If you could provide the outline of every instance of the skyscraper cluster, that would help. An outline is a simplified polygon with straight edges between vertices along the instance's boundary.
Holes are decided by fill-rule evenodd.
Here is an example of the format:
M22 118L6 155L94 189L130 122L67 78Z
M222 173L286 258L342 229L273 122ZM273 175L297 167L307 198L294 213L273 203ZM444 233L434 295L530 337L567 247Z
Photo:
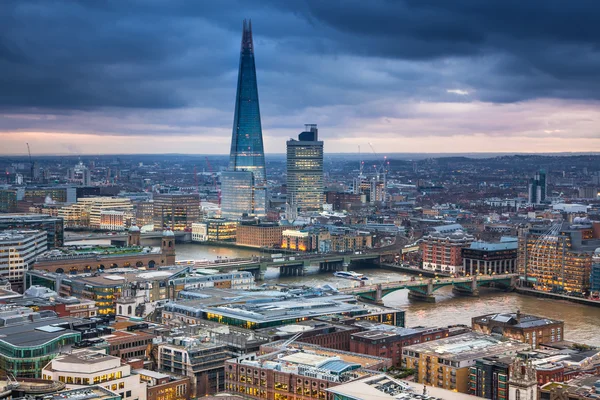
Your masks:
M241 48L237 89L229 165L228 170L221 175L221 191L222 195L221 212L224 218L237 220L245 216L260 218L266 216L267 192L264 152L257 83L251 22L244 21ZM315 211L320 209L324 201L323 162L323 142L318 140L318 130L316 125L309 124L296 140L292 139L287 142L287 172L288 202L299 211Z

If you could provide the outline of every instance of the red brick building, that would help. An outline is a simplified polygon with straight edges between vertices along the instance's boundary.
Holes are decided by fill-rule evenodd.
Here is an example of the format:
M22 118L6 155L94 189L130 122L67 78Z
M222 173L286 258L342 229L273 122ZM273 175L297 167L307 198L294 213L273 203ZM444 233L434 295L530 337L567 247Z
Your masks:
M150 353L152 345L152 342L155 336L146 332L138 331L117 330L111 334L103 337L109 344L109 354L124 359L139 357L148 357Z
M423 269L454 274L462 272L463 266L463 261L461 253L462 249L470 246L474 239L474 237L459 230L451 233L445 233L433 232L423 237L420 245L420 249L422 253Z
M350 338L349 349L352 352L387 358L391 359L394 366L401 366L402 350L403 346L406 346L439 339L450 336L448 328L410 329L412 328L393 328L385 330L369 330L352 334Z
M147 400L188 400L190 397L191 389L190 378L188 377L177 377L150 370L142 369L138 369L134 371L139 375L142 382L146 382L147 386Z

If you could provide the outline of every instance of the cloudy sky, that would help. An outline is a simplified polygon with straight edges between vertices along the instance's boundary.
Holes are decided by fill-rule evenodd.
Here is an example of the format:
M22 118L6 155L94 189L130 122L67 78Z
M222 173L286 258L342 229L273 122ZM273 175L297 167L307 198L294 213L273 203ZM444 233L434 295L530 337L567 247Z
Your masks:
M113 0L92 1L2 0L0 4L0 154L23 154L29 141L35 154L162 153L226 154L230 144L242 22L244 18L252 18L265 150L269 153L284 153L286 139L297 134L305 123L318 123L327 152L354 152L371 142L378 152L513 152L600 151L600 0L281 0Z

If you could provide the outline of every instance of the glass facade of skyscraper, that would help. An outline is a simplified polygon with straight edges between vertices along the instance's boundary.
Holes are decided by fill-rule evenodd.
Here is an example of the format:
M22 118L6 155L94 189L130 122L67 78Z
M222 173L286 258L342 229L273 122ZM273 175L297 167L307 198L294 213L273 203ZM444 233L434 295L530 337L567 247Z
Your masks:
M260 217L266 215L266 179L264 153L254 54L251 22L244 21L239 68L237 90L231 146L229 171L222 175L221 189L222 197L221 207L223 218L238 219L244 214ZM247 188L250 181L251 181L251 188ZM247 172L251 175L249 179Z
M256 185L264 184L265 178L265 166L261 122L254 55L251 23L247 24L244 20L244 25L238 77L237 91L232 138L229 169L235 171L244 170L253 172Z
M287 181L288 203L296 207L301 211L309 211L320 210L324 201L323 162L323 142L318 140L318 131L316 125L306 125L306 131L299 134L299 140L291 140L287 141Z

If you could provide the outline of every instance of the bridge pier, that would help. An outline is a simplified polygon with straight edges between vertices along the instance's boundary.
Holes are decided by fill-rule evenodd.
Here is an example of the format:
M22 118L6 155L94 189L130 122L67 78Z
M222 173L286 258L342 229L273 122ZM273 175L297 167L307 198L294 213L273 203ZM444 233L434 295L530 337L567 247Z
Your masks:
M305 272L304 269L304 265L289 265L285 266L281 266L280 269L280 276L304 276Z
M319 272L327 272L346 271L348 270L348 266L340 260L338 261L324 261L319 263Z
M427 302L430 303L434 303L436 302L435 298L433 294L434 289L433 280L431 279L427 282L427 286L422 289L424 290L418 289L409 289L408 297L410 300Z
M454 294L462 296L475 297L479 297L479 290L476 276L473 276L470 281L470 282L462 284L454 284L452 290Z

